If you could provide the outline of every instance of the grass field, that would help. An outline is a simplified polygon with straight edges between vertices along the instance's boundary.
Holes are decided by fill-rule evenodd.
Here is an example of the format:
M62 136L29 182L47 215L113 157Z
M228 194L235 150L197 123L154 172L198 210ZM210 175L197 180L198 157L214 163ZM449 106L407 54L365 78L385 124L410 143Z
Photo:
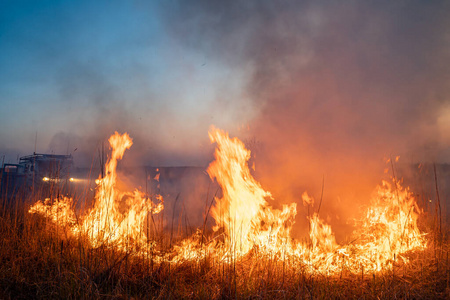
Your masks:
M449 225L442 216L438 185L436 185L435 211L429 209L424 213L413 193L403 187L395 177L378 186L366 214L357 224L352 238L343 244L338 244L330 227L316 212L308 217L310 224L310 235L303 241L295 241L290 234L296 212L296 203L284 205L282 210L271 207L265 199L270 196L252 176L247 164L250 153L238 139L230 139L223 131L211 131L211 136L218 144L214 161L206 171L222 188L222 195L211 199L202 228L174 226L181 217L164 215L162 198L151 199L139 190L124 192L116 187L116 167L125 150L132 146L128 135L115 134L110 140L113 151L106 165L106 174L95 186L96 197L90 207L77 205L84 200L59 196L45 201L42 194L26 197L19 191L16 198L1 199L0 216L0 299L178 299L182 298L199 299L439 299L450 299ZM312 205L313 201L306 193L302 197L305 204ZM216 229L206 225L208 217L214 219ZM424 198L422 202L427 205L432 202Z
M0 299L49 299L53 298L76 299L84 298L153 299L185 298L206 299L269 299L273 298L298 299L350 298L367 299L448 299L450 295L449 241L431 239L429 246L425 251L412 254L410 264L396 263L390 271L355 274L347 273L344 268L339 275L327 276L309 273L308 266L293 268L287 259L277 256L269 257L259 253L256 249L238 260L225 262L206 256L198 261L174 262L159 262L152 257L152 251L143 256L136 256L130 252L104 248L91 248L75 238L67 237L48 221L38 216L29 214L27 205L17 205L13 207L2 207L0 221ZM154 250L155 257L165 251L170 252L168 234L152 237L161 242Z

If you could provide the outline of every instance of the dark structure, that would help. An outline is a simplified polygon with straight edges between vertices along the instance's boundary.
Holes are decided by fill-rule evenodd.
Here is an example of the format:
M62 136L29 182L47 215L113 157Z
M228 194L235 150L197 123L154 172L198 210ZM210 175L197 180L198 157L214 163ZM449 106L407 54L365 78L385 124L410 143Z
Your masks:
M10 199L19 196L25 198L34 193L39 193L45 197L59 196L68 192L69 184L74 180L70 175L73 165L73 160L72 155L66 155L44 154L35 153L32 155L24 156L19 159L19 163L15 164L4 164L0 171L0 194L3 199Z

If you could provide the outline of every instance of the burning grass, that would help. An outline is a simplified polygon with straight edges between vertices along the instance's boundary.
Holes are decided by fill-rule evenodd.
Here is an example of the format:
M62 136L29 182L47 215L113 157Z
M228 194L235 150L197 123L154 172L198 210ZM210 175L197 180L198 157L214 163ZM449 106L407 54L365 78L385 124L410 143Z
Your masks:
M110 139L112 154L106 166L106 176L98 180L96 198L91 208L81 213L74 209L73 199L65 198L35 202L29 209L25 204L12 210L3 208L0 229L2 234L0 276L0 298L128 298L274 298L345 298L349 297L380 298L445 298L450 296L449 242L441 235L428 235L419 229L418 222L421 212L412 194L395 179L390 182L384 181L376 190L364 217L358 223L351 241L343 245L336 243L331 227L316 213L309 217L311 231L307 241L296 241L290 236L297 208L295 203L275 209L270 206L271 196L251 175L247 165L250 153L239 139L230 139L225 132L212 128L210 132L211 141L217 144L215 160L208 168L208 174L222 187L222 197L216 198L209 212L216 223L212 232L207 233L204 227L191 236L185 232L173 238L173 232L168 233L154 221L163 208L163 200L160 196L152 201L139 191L123 192L116 187L116 165L132 142L129 136L116 133ZM304 194L303 199L307 204L314 200Z
M141 257L104 247L92 248L74 238L64 239L52 232L45 230L45 221L40 218L28 218L21 220L13 220L5 216L2 218L1 231L3 237L0 254L2 263L0 267L0 298L46 298L164 298L191 298L208 299L231 298L271 298L275 297L308 299L319 298L424 298L428 299L449 298L449 282L448 241L441 245L433 242L427 250L410 255L410 263L396 262L391 270L380 272L366 272L362 270L360 274L351 273L345 270L333 277L310 272L309 266L294 267L289 258L271 257L255 249L240 259L227 262L220 261L213 255L206 255L201 259L176 262L161 262L153 259L165 251L171 251L167 244L165 248L154 249L155 253ZM10 226L16 222L15 228Z

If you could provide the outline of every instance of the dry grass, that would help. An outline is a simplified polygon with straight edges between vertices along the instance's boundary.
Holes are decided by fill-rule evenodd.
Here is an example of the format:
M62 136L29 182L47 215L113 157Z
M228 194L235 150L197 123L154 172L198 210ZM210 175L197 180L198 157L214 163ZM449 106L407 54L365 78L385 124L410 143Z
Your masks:
M54 228L44 219L27 213L27 205L2 206L0 213L0 299L79 299L116 298L151 299L189 298L202 299L270 299L274 298L289 299L355 298L360 299L450 299L450 273L449 260L450 242L446 238L430 242L430 246L425 252L415 253L409 265L395 265L394 269L383 273L363 274L347 274L343 272L338 276L311 275L306 268L293 269L288 262L278 258L263 258L255 251L243 259L232 263L219 262L209 258L194 262L156 264L151 256L137 257L129 253L125 253L103 248L91 249L75 238L68 238L61 229ZM168 245L157 251L167 251Z

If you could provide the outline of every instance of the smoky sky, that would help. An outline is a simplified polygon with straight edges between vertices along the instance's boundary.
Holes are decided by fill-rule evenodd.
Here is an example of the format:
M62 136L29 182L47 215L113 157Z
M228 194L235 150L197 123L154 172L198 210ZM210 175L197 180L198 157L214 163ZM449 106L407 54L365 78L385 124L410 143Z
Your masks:
M354 140L364 144L373 143L375 150L391 144L389 151L406 151L406 147L444 146L440 137L439 119L446 118L441 115L448 102L449 56L449 5L442 1L427 3L420 1L345 1L337 3L330 1L241 1L232 2L198 1L194 2L180 2L176 10L171 6L166 9L169 29L187 46L207 53L237 69L245 69L249 77L245 90L253 106L260 114L252 125L256 127L271 127L282 132L294 132L300 129L312 133L309 137L314 146L325 149L331 145L327 140L338 138L343 141Z
M263 182L276 190L285 185L294 186L283 193L296 194L308 185L320 190L323 176L329 189L351 177L363 181L367 174L383 169L385 158L400 155L404 161L447 161L450 153L449 59L450 53L449 4L444 1L164 1L157 2L129 1L96 2L44 1L40 3L7 1L2 8L0 59L2 65L0 91L2 106L2 153L28 154L34 148L37 135L37 149L41 151L66 152L76 151L85 165L90 163L100 146L114 131L128 132L135 141L129 153L141 163L157 165L207 165L212 159L212 148L207 137L208 128L212 124L253 143L257 174Z
M357 203L365 203L386 169L392 175L392 165L385 161L400 156L399 163L450 162L450 5L447 1L122 1L2 1L0 7L0 152L10 162L33 152L74 153L76 165L88 166L98 160L100 149L114 131L128 132L135 142L122 163L130 165L179 166L206 166L214 159L207 132L211 124L243 139L251 150L257 179L281 202L298 202L304 190L323 204L321 210L322 217L345 228L345 220L356 211Z
M168 31L178 38L186 47L200 51L225 63L235 70L244 70L247 75L243 92L245 99L256 113L249 123L249 130L242 134L248 138L255 157L257 178L274 194L290 201L298 199L304 190L308 190L316 198L320 198L323 189L323 198L331 212L353 212L352 200L368 196L383 175L383 170L390 167L386 160L400 155L400 162L407 163L426 161L448 162L450 153L449 134L450 25L449 21L450 5L443 1L183 1L165 6L164 14Z

